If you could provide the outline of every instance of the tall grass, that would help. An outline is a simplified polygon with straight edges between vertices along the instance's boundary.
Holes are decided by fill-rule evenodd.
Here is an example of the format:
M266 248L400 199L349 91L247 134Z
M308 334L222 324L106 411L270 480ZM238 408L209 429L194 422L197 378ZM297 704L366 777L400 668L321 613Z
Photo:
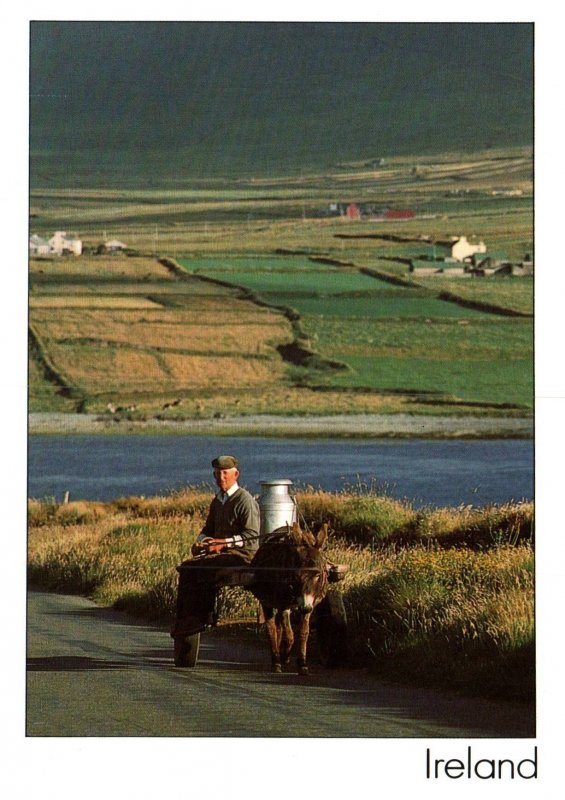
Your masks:
M476 693L516 699L534 698L534 610L533 504L525 503L487 508L431 509L420 511L371 491L352 491L333 494L310 490L298 494L299 507L306 523L314 528L324 519L332 528L328 556L334 562L348 564L349 570L337 587L342 593L347 612L351 664L367 666L395 680L454 687ZM210 496L206 487L193 487L181 492L158 498L122 498L109 504L75 503L60 505L51 500L29 502L29 583L49 590L87 595L101 604L125 610L166 625L173 619L177 582L176 566L190 554L190 547L202 526ZM251 594L240 588L222 589L218 607L223 620L232 622L255 617L256 604Z
M406 546L432 543L441 547L464 545L472 549L487 548L499 544L534 543L533 503L525 502L475 508L471 506L452 508L427 508L415 511L408 502L395 500L381 493L385 490L376 486L376 491L362 484L338 493L311 490L297 493L297 501L305 522L312 527L326 521L334 528L334 535L343 539L349 544L360 544L371 548L386 546Z
M482 694L518 699L532 699L534 671L533 554L530 546L497 545L483 552L467 549L418 546L380 553L371 568L356 572L349 576L344 587L344 598L350 622L350 646L354 660L365 661L369 651L373 668L386 676L424 684L447 685Z

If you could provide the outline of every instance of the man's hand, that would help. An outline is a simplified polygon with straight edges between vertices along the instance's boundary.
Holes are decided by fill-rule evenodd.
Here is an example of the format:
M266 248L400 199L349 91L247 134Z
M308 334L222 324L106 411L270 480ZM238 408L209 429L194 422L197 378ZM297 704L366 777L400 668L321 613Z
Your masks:
M191 550L193 556L209 554L219 553L226 549L226 543L224 539L219 539L208 537L194 543Z
M228 548L224 539L212 538L206 541L206 545L208 553L219 553Z

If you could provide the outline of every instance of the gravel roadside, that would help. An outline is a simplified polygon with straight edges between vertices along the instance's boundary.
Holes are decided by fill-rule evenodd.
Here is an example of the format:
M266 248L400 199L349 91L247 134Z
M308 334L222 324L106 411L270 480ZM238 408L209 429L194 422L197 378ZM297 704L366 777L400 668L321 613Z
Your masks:
M412 415L408 414L382 415L350 415L289 417L262 415L213 419L132 421L105 415L50 413L31 413L29 417L29 435L38 434L177 433L187 435L276 436L327 436L455 438L533 438L534 422L532 418L455 416L449 417Z

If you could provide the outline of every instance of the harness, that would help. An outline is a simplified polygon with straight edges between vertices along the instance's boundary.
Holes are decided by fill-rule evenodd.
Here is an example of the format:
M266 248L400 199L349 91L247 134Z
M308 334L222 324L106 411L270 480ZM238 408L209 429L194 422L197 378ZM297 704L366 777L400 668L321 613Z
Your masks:
M213 563L216 558L221 558L223 552L216 555L204 554L193 556L185 566L176 567L179 572L185 569L191 569L191 573L201 575L203 580L206 574L219 573L224 578L226 573L236 575L241 574L242 578L251 573L255 574L251 584L246 584L249 588L258 584L264 585L286 585L290 591L297 591L297 585L299 581L299 574L309 573L320 576L315 594L324 594L329 580L329 565L319 567L315 566L302 566L297 563L273 565L272 563L258 564L253 563L261 548L256 551L254 558L248 564L224 566ZM272 547L286 546L290 548L290 552L299 547L291 536L288 524L268 534L248 538L247 541L261 541L261 545L266 545L270 551ZM237 553L237 547L227 552ZM305 542L303 546L308 547L314 546ZM206 563L198 564L201 560Z
M315 595L324 594L328 583L328 572L327 565L315 566L302 565L298 563L274 565L268 563L263 566L260 562L256 565L252 563L251 568L256 571L256 583L261 581L260 575L264 572L264 580L269 583L285 584L291 592L297 592L300 587L301 580L299 576L310 572L313 578L316 574L319 578L316 588ZM300 547L290 535L288 527L277 529L263 538L262 545L266 546L269 550L273 547L286 546L290 556ZM304 547L314 547L310 544L304 543ZM261 554L261 549L257 552Z

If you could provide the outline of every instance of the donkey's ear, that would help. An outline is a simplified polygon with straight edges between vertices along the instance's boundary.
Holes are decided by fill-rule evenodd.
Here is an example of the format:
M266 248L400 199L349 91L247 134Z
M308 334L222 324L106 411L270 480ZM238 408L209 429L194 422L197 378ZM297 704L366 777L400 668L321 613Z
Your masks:
M316 536L316 547L320 549L323 548L326 543L328 537L328 533L329 527L327 523L324 523L319 530Z
M290 530L290 536L293 542L297 545L302 545L302 532L298 523L294 521Z
M307 530L301 532L303 542L302 543L308 546L313 547L317 546L316 542L316 538L312 532Z

